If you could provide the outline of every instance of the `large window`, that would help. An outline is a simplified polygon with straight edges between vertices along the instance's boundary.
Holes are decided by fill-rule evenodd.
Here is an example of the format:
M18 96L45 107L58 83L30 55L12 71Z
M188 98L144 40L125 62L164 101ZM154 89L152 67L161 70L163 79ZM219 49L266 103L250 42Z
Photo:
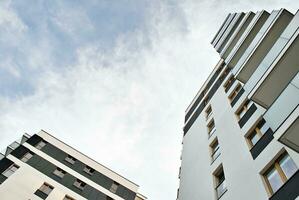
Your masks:
M39 142L35 147L40 150L46 145L46 144L43 140Z
M247 100L242 107L238 110L236 114L239 120L240 119L245 115L245 114L250 107L253 103L252 101L248 100Z
M30 152L28 152L25 154L24 155L21 159L21 161L26 162L32 158L33 154Z
M217 159L220 154L219 143L218 144L218 139L216 138L212 143L210 146L211 150L211 154L212 162Z
M226 93L230 88L232 84L233 84L235 80L233 74L224 85L225 91Z
M53 174L54 174L59 177L62 178L63 178L66 173L65 171L57 167L54 171Z
M277 159L263 175L267 184L267 186L271 194L275 193L298 169L297 166L287 153L285 153Z
M3 173L2 171L2 175L8 178L10 176L20 167L14 164L13 164L7 168Z
M217 172L216 172L214 176L215 176L216 186L215 190L216 190L217 199L219 199L227 190L226 184L225 181L225 177L224 172L222 166L221 167Z
M114 181L110 188L110 190L112 193L116 193L117 189L119 185L120 184Z
M249 134L247 138L251 147L253 147L266 132L268 131L269 127L266 123L264 119L262 119L256 126L253 131Z
M229 98L231 102L232 102L237 95L241 89L242 88L241 84L238 84L231 94L230 94Z
M69 155L65 158L65 162L66 161L71 164L74 164L76 160L75 158Z
M46 183L44 183L34 194L38 196L43 199L46 199L51 192L54 188L54 187Z
M215 131L217 129L215 127L215 123L213 119L212 119L207 126L208 130L208 133L210 137Z
M81 190L83 190L86 184L87 183L85 183L82 181L78 179L77 178L73 185L77 188Z
M206 111L206 119L207 119L211 116L212 112L212 109L210 105L206 110L205 113Z
M92 168L88 166L85 166L84 170L83 171L88 174L91 175L93 174L95 170Z

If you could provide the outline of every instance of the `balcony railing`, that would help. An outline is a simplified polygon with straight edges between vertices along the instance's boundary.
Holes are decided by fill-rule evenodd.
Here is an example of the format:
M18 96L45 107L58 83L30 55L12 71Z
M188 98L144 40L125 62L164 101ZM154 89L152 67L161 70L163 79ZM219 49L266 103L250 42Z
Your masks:
M226 184L224 179L224 181L223 182L219 184L216 188L217 198L220 199L227 190Z
M252 104L247 111L239 121L239 123L238 121L240 127L242 128L250 118L257 109L256 105L254 104Z
M214 151L212 155L211 154L212 159L212 163L218 158L221 153L219 147L220 149L219 145Z

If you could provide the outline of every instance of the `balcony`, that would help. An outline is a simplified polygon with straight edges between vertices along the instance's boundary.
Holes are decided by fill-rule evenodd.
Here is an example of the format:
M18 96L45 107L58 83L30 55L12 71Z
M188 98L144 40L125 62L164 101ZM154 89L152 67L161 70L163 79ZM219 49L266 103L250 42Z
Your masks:
M225 21L224 22L224 23L219 30L216 35L211 44L215 47L217 43L227 28L236 14L237 13L231 13L233 14L229 14Z
M259 32L244 53L234 68L233 72L236 76L237 79L244 83L248 82L247 81L256 69L280 36L290 22L294 15L285 10L284 8L279 11L273 11Z
M257 12L257 13L254 17L251 22L246 29L232 50L225 60L226 63L228 63L228 67L233 68L246 50L261 28L263 26L269 15L270 14L265 11L260 11L262 12Z
M266 108L269 108L275 100L289 83L295 76L299 71L299 65L298 67L299 59L298 53L299 51L299 29L298 31L299 23L299 15L298 11L294 18L285 30L269 52L244 86L245 90L249 92L249 96L255 101Z
M243 13L237 13L231 22L226 31L225 31L223 35L220 39L215 47L216 51L219 52L223 49L225 45L231 37L234 32L240 23L243 18L245 14Z
M238 27L235 31L233 35L232 35L230 39L220 53L220 56L225 59L231 51L238 41L250 23L254 17L255 15L256 14L252 12L248 12L244 17L240 23Z
M299 119L297 115L297 118L290 126L287 130L279 139L280 143L281 142L290 148L298 152L299 154L299 136L298 132L299 128Z

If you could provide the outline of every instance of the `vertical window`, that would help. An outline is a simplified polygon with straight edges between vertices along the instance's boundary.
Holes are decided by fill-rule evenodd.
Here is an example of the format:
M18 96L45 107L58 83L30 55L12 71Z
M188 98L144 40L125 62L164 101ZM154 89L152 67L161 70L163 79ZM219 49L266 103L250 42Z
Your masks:
M24 155L21 159L21 161L26 162L29 160L30 160L30 158L34 155L30 152L28 152L25 154Z
M95 170L92 168L88 166L85 166L84 170L83 171L88 174L91 175L93 174Z
M219 143L218 144L218 139L216 138L212 143L210 146L211 150L211 152L212 162L217 159L220 154Z
M263 175L266 181L269 190L272 195L274 193L298 170L297 166L287 153L285 153L277 159Z
M231 86L234 82L235 81L234 76L231 76L227 82L226 82L224 86L225 90L226 93L230 88Z
M253 147L266 132L268 131L269 127L266 123L264 119L262 119L256 126L253 131L249 134L247 138L249 142L251 147Z
M110 190L112 193L116 193L117 189L119 185L120 184L114 181L112 185L111 186Z
M71 164L74 164L76 160L75 158L69 155L65 158L65 162L66 161Z
M40 150L43 148L46 144L42 139L35 147Z
M20 167L14 164L13 164L7 168L3 173L2 171L2 175L6 177L7 178L13 174L13 173Z
M216 189L217 198L219 199L227 190L226 184L225 181L225 177L224 173L223 168L222 166L216 173L215 176L216 186L215 191Z
M81 190L83 190L86 184L87 183L85 183L82 181L78 179L77 178L73 185L77 188Z
M206 110L206 119L208 119L211 115L212 113L212 109L210 105Z
M46 183L45 183L33 194L35 194L41 198L44 199L46 199L51 192L54 188L54 187Z
M208 133L210 137L215 131L217 129L215 127L215 123L213 119L212 119L207 126L208 128Z
M248 100L244 103L244 104L238 112L237 110L237 114L236 112L238 119L241 119L245 114L250 107L253 103L252 101Z
M63 178L66 173L65 171L57 167L54 171L53 174L54 174L59 177L62 178Z
M75 200L75 199L67 195L66 195L63 200Z
M232 103L233 100L239 92L240 91L242 87L241 88L241 84L238 84L236 88L234 90L230 95L229 98Z

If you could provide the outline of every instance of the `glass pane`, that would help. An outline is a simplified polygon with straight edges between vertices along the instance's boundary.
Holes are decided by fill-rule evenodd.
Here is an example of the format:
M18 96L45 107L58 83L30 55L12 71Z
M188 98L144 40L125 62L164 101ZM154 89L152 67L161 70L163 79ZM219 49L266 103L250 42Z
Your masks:
M218 199L221 195L223 195L223 193L227 190L226 187L225 181L224 181L216 188L217 194Z
M263 134L267 133L266 132L269 128L269 127L265 122L260 128L261 133Z
M5 177L9 178L7 177L11 176L14 172L9 169L8 169L6 170L2 173Z
M292 159L287 155L279 162L279 163L284 173L288 179L295 173L298 169L296 165Z
M274 167L266 176L266 177L268 180L271 186L273 193L277 191L281 186L283 183L283 182L278 172Z
M255 130L254 133L250 136L250 140L254 146L256 143L257 143L260 138L260 137L256 132Z

